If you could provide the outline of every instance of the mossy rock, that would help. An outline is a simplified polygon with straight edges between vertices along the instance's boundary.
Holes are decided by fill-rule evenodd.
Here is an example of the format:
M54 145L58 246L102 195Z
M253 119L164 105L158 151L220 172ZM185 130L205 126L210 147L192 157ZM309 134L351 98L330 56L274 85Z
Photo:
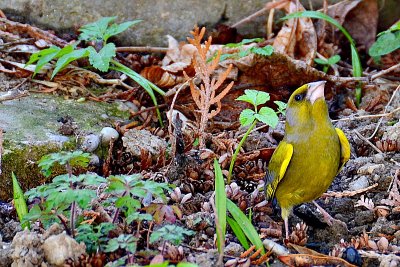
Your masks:
M11 172L15 173L22 188L25 191L49 181L41 174L36 162L43 156L47 154L64 150L74 150L79 149L77 142L77 136L65 136L57 132L60 126L59 119L67 116L73 119L74 123L81 134L90 133L99 133L104 126L110 126L115 119L128 119L129 113L118 107L121 104L112 104L92 102L85 102L81 103L75 100L66 100L61 97L57 97L49 95L35 94L18 100L8 101L0 104L0 128L4 131L3 138L2 170L0 188L0 200L6 201L12 198L12 187ZM61 167L53 171L53 175L60 174L66 171Z

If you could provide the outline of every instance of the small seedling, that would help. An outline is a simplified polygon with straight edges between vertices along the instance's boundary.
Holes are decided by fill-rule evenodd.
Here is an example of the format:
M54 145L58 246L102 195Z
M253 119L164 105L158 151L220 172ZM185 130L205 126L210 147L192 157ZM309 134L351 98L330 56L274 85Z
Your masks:
M265 56L269 56L273 53L274 49L271 45L268 45L264 47L253 47L246 49L244 49L244 45L252 43L258 43L263 41L265 39L261 38L255 38L251 39L243 39L241 42L237 43L230 43L225 45L225 47L230 48L236 48L240 51L234 53L222 54L219 61L223 61L229 59L239 59L249 55L249 54L253 54Z
M155 106L157 107L157 100L154 91L162 95L166 94L161 89L131 69L125 66L114 59L116 55L116 47L114 43L107 43L109 38L126 30L130 27L141 21L139 20L130 21L119 24L112 23L117 17L106 17L81 27L80 32L79 41L61 48L54 46L40 51L31 55L29 60L25 65L29 65L37 62L33 76L35 76L45 65L56 59L55 67L51 75L51 79L73 61L84 58L89 58L89 62L92 67L102 72L106 72L110 70L117 70L127 75L144 88L151 98ZM81 41L90 41L101 42L101 48L98 52L94 47L90 46L85 48L76 48ZM156 111L161 125L163 125L160 112L157 108Z
M167 241L172 243L173 245L177 245L181 244L185 237L185 236L189 236L195 234L195 232L184 228L177 225L166 225L155 231L150 235L150 243L153 243L159 240Z
M226 224L226 210L227 212L226 203L227 198L225 189L225 185L221 168L217 160L215 158L214 162L215 182L215 198L216 218L217 246L219 254L223 253L224 248L225 244Z
M323 67L323 72L327 73L328 69L333 65L339 62L341 58L339 55L335 55L327 59L321 59L317 58L313 60L318 64L322 65Z
M276 127L279 121L277 113L285 114L286 104L280 101L273 101L278 107L278 111L276 112L272 109L268 107L263 107L258 110L258 106L264 104L271 99L268 93L255 90L245 90L245 94L237 98L236 100L244 101L249 103L254 106L254 110L248 109L243 110L240 115L239 119L242 126L250 126L241 140L234 153L231 160L227 182L229 185L232 174L233 167L240 149L244 143L248 136L255 126L258 121L260 121L274 128Z
M400 48L400 21L399 21L388 29L388 30L382 32L378 34L378 38L374 44L373 44L369 50L369 55L372 57L379 57L386 54L390 53Z

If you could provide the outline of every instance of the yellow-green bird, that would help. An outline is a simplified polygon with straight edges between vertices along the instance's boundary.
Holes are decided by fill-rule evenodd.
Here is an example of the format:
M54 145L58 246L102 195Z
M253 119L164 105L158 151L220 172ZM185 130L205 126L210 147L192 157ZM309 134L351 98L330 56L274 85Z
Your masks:
M337 174L350 157L350 145L344 133L339 128L334 128L329 117L327 104L324 97L324 90L325 80L302 85L291 96L288 102L286 113L285 136L274 152L270 161L266 175L265 190L267 201L276 198L281 208L281 213L285 223L286 239L289 235L288 224L288 218L292 210L293 206L314 200L321 196L328 188Z

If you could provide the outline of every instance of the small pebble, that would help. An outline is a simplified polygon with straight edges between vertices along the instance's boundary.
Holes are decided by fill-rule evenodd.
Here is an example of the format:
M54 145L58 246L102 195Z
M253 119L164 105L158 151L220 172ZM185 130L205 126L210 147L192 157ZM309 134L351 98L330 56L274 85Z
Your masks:
M104 145L109 145L111 140L115 141L116 140L118 139L119 135L119 134L114 128L110 127L105 127L101 130L100 134L101 138L101 143Z
M358 190L363 189L369 186L369 184L367 176L363 176L365 175L361 176L361 177L354 181L349 184L349 190L354 191Z
M100 143L100 138L98 135L94 134L90 134L86 136L85 137L81 147L84 152L94 152L98 147Z

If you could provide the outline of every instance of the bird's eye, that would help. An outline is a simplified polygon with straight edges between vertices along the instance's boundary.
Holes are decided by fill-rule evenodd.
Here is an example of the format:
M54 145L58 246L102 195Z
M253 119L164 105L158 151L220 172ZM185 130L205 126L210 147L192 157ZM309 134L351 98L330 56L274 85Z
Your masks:
M296 102L297 101L301 101L303 99L303 95L299 94L298 93L295 97Z

